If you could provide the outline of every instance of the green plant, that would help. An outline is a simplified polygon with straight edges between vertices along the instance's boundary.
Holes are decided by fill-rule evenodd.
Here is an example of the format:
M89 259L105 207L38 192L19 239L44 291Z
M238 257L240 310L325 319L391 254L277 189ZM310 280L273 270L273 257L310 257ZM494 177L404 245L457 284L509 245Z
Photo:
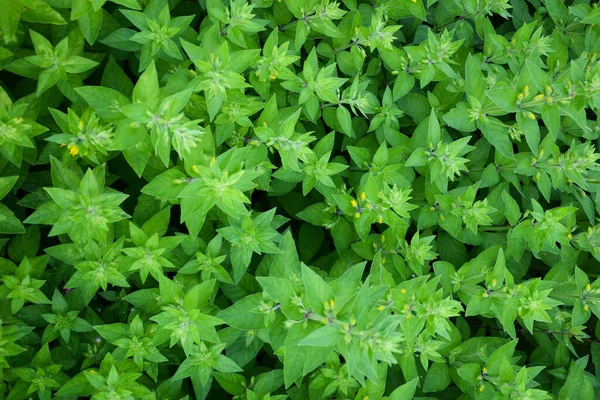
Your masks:
M580 0L0 0L0 400L91 398L97 400L227 399L263 400L388 399L600 399L600 224L600 154L595 150L600 136L600 11L596 4Z

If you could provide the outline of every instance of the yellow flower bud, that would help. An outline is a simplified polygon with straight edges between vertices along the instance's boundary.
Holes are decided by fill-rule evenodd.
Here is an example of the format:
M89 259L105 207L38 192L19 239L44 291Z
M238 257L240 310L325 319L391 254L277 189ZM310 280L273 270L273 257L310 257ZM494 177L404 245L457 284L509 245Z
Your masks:
M383 265L384 264L387 262L387 261L385 257L383 257L381 261Z
M197 75L196 71L195 71L191 69L189 71L192 76L197 76Z
M267 127L267 122L265 121L264 120L262 126L265 127Z
M528 118L532 120L535 120L536 118L535 114L531 113L533 112L528 112L527 115Z
M483 392L484 390L484 385L481 385L478 390L480 391L478 392Z
M529 86L527 85L526 84L523 90L524 95L527 96L529 93Z
M198 169L196 165L193 165L192 168L194 172L198 173Z
M379 224L383 223L383 218L380 216L379 216L378 221L378 223L381 223Z
M365 200L366 196L365 192L361 192L360 198L362 199L360 200Z
M489 295L487 292L484 292L482 295L482 297L486 298L490 296Z
M541 99L545 96L542 94L538 94L540 95L536 95L534 98L535 101L536 99L536 101Z
M214 157L211 158L210 167L212 167L216 161L216 158Z
M80 120L78 123L78 127L80 130L83 129L83 121Z
M323 324L327 323L327 319L326 318L322 318L321 321Z
M402 288L401 291L401 293L405 294L406 293L406 289L404 288Z
M385 242L385 235L382 234L380 239L382 244L383 243Z
M570 233L568 233L567 237L568 239L572 239L572 234Z
M355 213L355 217L356 219L360 218L360 213L356 212L358 213Z
M587 304L583 307L584 311L588 311L589 310L589 306Z
M586 291L589 291L591 289L591 285L588 283L585 288Z
M378 309L379 311L383 311L385 307L383 306L379 306Z
M551 103L553 100L553 98L551 97L547 97L546 101L549 103Z
M411 314L410 313L406 315L406 319L410 319L411 318Z
M332 308L332 310L335 306L335 302L332 298L329 302L330 308Z
M353 199L352 198L351 203L352 207L357 207L357 201Z

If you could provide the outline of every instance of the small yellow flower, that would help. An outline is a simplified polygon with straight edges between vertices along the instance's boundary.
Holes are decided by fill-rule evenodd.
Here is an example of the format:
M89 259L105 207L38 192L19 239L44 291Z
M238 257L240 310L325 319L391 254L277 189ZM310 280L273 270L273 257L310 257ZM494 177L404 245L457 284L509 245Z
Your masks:
M262 125L263 127L267 127L267 123L265 120Z
M383 218L380 216L379 215L378 222L380 224L384 223L383 222Z
M486 298L490 296L489 295L487 292L484 292L482 295L482 297Z
M383 243L385 242L385 236L386 235L382 234L380 239L382 244Z
M323 324L327 323L327 319L326 318L322 318L321 321Z
M360 218L360 213L356 212L358 213L355 213L355 217L356 219Z
M198 169L196 165L193 165L192 168L194 172L198 173Z
M366 196L365 192L361 192L360 199L364 201L366 197Z
M335 307L335 303L333 299L332 298L329 302L330 309L331 307L332 309Z
M486 367L482 367L482 371L484 374L487 373L487 368Z
M522 100L524 96L523 93L519 93L517 97L517 100L520 101Z
M378 309L380 311L382 311L386 308L383 306L379 306Z
M484 385L481 385L478 390L480 391L478 392L483 392L484 390Z
M357 201L353 199L352 198L351 203L352 207L357 207Z
M491 282L491 286L495 286L497 282L496 278L495 280L494 278Z
M407 305L406 305L402 308L406 311L410 310L409 309L409 306Z
M551 103L553 100L553 98L551 97L547 97L546 101L549 103Z
M536 118L535 114L531 113L533 112L528 112L527 115L528 118L532 120L535 120Z
M83 121L80 120L78 123L78 127L80 130L83 129Z
M406 315L406 319L410 319L411 318L411 314L410 313Z
M276 78L276 76L272 75L271 75L268 77L272 80L275 80Z
M588 283L585 288L586 291L589 291L591 289L591 285Z
M404 288L402 288L401 291L401 293L405 294L406 293L406 289Z
M197 74L194 70L190 69L189 71L192 76L196 76Z
M540 95L536 95L534 98L535 101L540 100L543 98L544 98L544 94L538 94Z
M527 85L526 84L523 90L524 95L527 96L529 93L529 86Z
M569 240L572 239L572 234L570 233L568 233L567 237Z
M588 311L589 310L589 306L587 304L583 307L584 311Z
M74 144L70 144L66 147L68 147L70 155L73 156L75 156L79 154L79 149L78 145Z
M357 325L356 324L357 322L355 317L353 316L351 316L350 318L350 322L349 320L351 326Z

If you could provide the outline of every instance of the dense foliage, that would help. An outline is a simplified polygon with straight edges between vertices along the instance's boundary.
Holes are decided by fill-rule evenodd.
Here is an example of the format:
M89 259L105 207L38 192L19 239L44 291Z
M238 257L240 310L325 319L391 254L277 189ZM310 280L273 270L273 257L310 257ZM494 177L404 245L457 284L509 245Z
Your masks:
M600 397L600 241L600 172L596 147L600 132L600 9L584 0L0 0L0 400L91 398L95 400L240 399L461 399L591 399Z

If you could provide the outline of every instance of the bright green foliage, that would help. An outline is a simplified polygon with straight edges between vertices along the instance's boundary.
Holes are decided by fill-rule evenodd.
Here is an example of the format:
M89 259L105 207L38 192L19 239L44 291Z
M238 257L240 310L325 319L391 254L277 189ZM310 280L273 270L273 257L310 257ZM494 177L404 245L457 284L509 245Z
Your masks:
M0 0L0 400L54 399L131 400L199 399L280 400L446 400L586 400L600 398L600 152L600 8L588 0Z

